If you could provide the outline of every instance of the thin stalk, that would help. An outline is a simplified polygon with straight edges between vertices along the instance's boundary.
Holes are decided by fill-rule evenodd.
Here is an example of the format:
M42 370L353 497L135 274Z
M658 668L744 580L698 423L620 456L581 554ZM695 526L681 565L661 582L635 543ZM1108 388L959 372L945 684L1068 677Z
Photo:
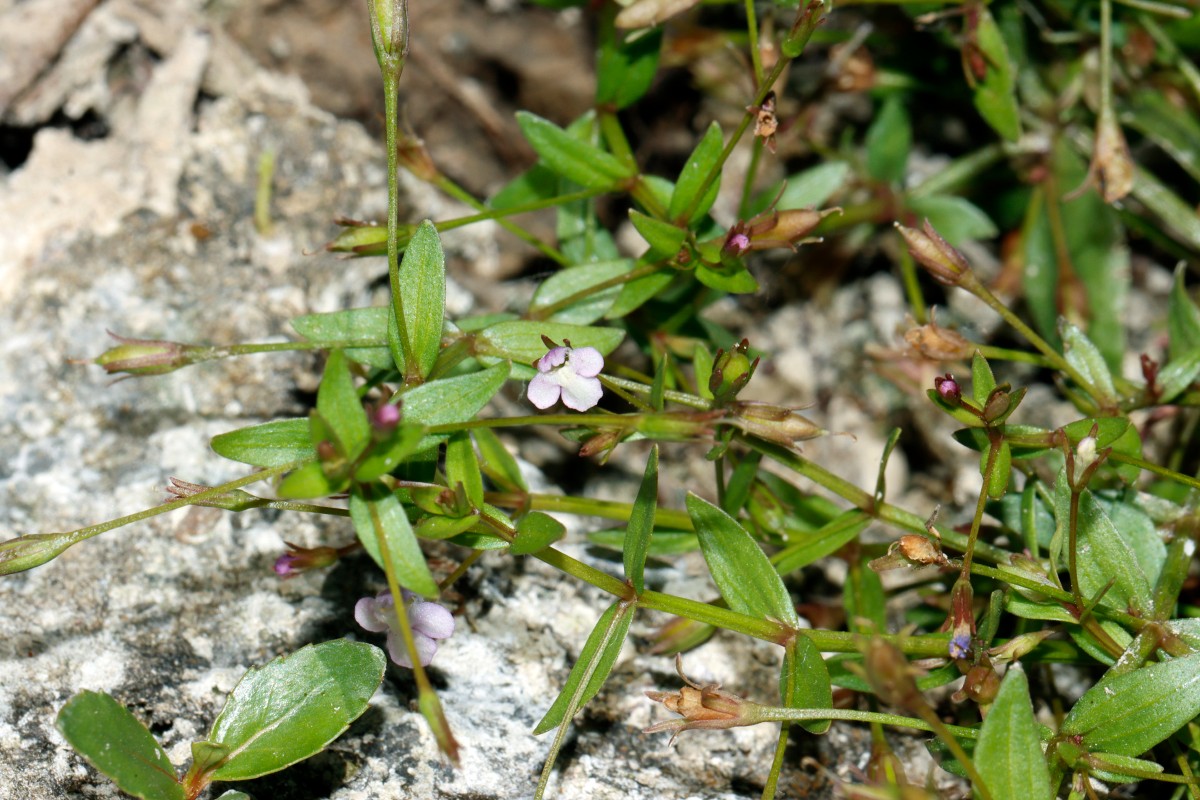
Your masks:
M983 475L983 482L971 524L965 549L961 573L961 580L969 580L972 559L982 521L992 476L1003 440L1002 434L993 429L989 429L989 449Z
M531 232L503 216L499 216L494 219L501 227L536 249L543 255L561 265L566 266L570 265L570 260L560 251L546 243ZM481 212L494 211L483 202L477 199L451 179L439 173L434 185L447 194L463 202Z
M793 723L823 720L875 723L924 731L932 733L939 733L928 721L919 718L907 717L888 713L843 709L764 707L756 711L755 716L762 721L773 721ZM943 729L953 736L973 740L979 738L979 731L974 728L942 724Z
M899 252L901 277L910 310L917 325L925 325L928 321L927 309L915 262L907 247L900 247Z
M752 149L751 158L745 176L738 208L738 217L743 220L748 214L748 210L752 195L754 183L756 178L764 147L763 140L755 138ZM752 4L754 0L747 0L747 4Z
M399 198L399 163L397 146L398 102L400 71L384 69L383 76L385 99L385 134L388 163L387 255L391 301L399 335L410 371L419 369L417 359L411 356L415 348L408 334L399 274L399 225L398 220ZM406 377L406 381L413 380L419 381L421 376L411 371Z
M755 85L761 85L763 81L763 66L759 43L759 34L754 0L744 0L744 5L747 23L748 41L753 68Z

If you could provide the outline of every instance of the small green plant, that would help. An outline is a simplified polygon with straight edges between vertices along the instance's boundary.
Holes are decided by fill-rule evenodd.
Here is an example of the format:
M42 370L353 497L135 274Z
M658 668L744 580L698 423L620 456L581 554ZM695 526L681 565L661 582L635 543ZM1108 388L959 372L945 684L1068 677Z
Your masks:
M369 16L384 82L390 199L387 224L347 223L330 250L388 259L390 304L294 318L297 342L213 347L126 338L96 361L109 372L152 377L209 359L292 348L329 352L311 414L216 435L212 449L257 471L215 488L174 480L170 503L69 533L31 534L0 543L0 575L39 566L92 535L189 505L349 517L357 544L288 549L275 564L281 578L328 566L361 547L387 578L388 594L358 602L360 627L386 636L390 659L413 670L418 705L449 761L459 749L425 669L455 624L434 599L494 550L536 559L610 596L566 681L532 733L556 731L536 794L544 796L570 721L603 689L640 610L674 615L653 639L655 652L683 654L723 628L779 647L778 697L762 704L684 677L681 690L647 693L679 716L651 726L651 733L780 723L778 745L762 797L774 796L793 726L821 735L837 720L870 725L874 744L867 775L879 797L915 792L883 736L884 726L933 733L932 753L985 800L1097 796L1096 783L1148 782L1199 798L1200 606L1187 583L1199 528L1197 467L1184 437L1154 443L1146 413L1193 413L1200 399L1200 313L1178 268L1164 315L1165 345L1141 356L1141 376L1124 375L1131 254L1197 262L1200 74L1182 43L1198 40L1190 3L1149 0L926 3L863 3L906 36L874 34L868 10L822 2L745 4L745 30L709 26L715 38L746 53L752 86L730 127L708 120L674 175L643 170L622 114L645 98L661 71L665 22L692 4L649 0L596 6L597 86L593 110L565 126L523 111L517 123L539 161L486 201L471 195L441 171L417 140L397 133L398 94L410 30L404 1L371 0ZM798 247L824 241L891 252L914 319L901 350L874 363L881 381L954 422L953 439L979 464L980 491L957 525L939 524L937 509L910 510L889 502L884 468L907 431L893 431L868 489L804 455L799 445L828 433L794 407L752 400L755 370L771 357L705 315L719 298L757 293ZM246 675L181 780L147 730L106 694L81 693L64 707L58 722L69 742L127 793L146 798L196 798L210 782L261 776L317 752L359 715L381 679L384 655L374 647L337 642L311 646ZM441 232L492 219L557 266L520 309L450 319ZM556 429L602 463L619 447L635 449L646 466L627 503L533 492L496 430ZM711 603L660 592L646 585L646 560L700 550L714 583ZM460 219L401 223L398 212L400 166L478 211ZM844 92L875 108L870 124L831 139L797 124L796 95L814 104ZM667 441L711 462L715 493L689 493L682 509L658 502ZM567 530L554 513L614 520L589 541L621 552L620 576L586 564L555 546ZM1001 346L935 324L924 294L971 295L974 310L1002 322ZM791 579L830 558L845 562L842 603L798 612ZM1073 410L1074 421L1056 428L1021 423L1028 384L1046 380ZM926 599L898 627L880 571L906 569ZM636 257L620 248L599 200L617 198L642 242ZM1060 663L1081 667L1092 683L1067 707L1048 678ZM497 393L528 381L529 414L484 413ZM435 576L421 541L447 541L463 555L456 569ZM1005 263L990 273L963 253L1006 232ZM554 208L556 240L541 241L513 217ZM785 78L790 66L818 64L826 77L815 83ZM956 121L972 133L953 139L928 121ZM958 681L961 687L941 706L925 693ZM895 534L888 543L860 536L874 522ZM736 186L734 210L717 208L721 186ZM749 156L739 173L730 157L741 146ZM271 497L244 488L272 480ZM933 172L920 161L944 155Z

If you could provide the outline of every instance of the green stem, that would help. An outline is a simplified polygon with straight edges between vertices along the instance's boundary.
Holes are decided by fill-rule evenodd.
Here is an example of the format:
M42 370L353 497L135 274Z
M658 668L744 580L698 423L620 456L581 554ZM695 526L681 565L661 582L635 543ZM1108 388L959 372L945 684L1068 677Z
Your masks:
M402 295L399 273L399 225L398 220L399 198L399 163L397 146L398 104L400 70L383 70L385 100L385 134L388 164L388 177L387 256L391 302L406 363L409 367L405 380L420 382L418 359L412 356L416 349L407 330L406 317L403 310L404 299Z
M754 0L744 0L744 5L746 17L750 53L752 61L755 83L757 85L761 85L763 81L763 67L759 43L759 34Z
M930 723L922 719L886 713L846 709L796 708L763 706L755 711L754 716L761 721L773 721L793 723L823 720L829 720L874 723L909 728L934 733L938 733ZM978 729L943 724L944 729L955 736L973 740L979 737Z
M499 216L494 219L501 227L536 249L545 256L563 266L571 265L569 259L562 253L545 242L529 231L503 216ZM484 213L492 212L485 203L477 199L467 191L449 178L439 173L434 185L447 194Z
M711 405L709 401L696 395L674 390L664 390L663 398L699 410L709 410ZM614 386L636 393L648 395L652 392L652 387L640 382L625 379L610 375L603 375L602 380Z
M962 580L968 580L973 556L991 483L992 477L1003 441L1002 433L994 429L988 429L989 443L989 448L983 476L983 482L969 532L961 572Z

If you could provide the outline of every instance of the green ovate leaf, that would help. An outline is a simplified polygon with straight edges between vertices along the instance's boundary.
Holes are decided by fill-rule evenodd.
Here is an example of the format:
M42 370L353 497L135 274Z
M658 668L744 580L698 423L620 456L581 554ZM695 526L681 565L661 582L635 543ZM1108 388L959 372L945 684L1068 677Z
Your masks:
M597 262L564 269L554 274L539 286L530 302L529 311L531 316L553 322L580 325L588 325L604 317L621 291L621 283L600 289L593 288L624 275L633 269L633 260L621 259L613 261ZM585 292L585 296L579 298L545 316L544 310Z
M291 326L306 340L333 348L343 349L347 358L366 365L383 369L393 368L394 364L388 346L388 319L390 308L379 306L305 315L291 319ZM354 343L363 343L362 347L349 347Z
M1091 398L1102 407L1110 408L1116 407L1119 401L1111 373L1100 351L1081 329L1064 319L1059 320L1059 332L1063 342L1064 354L1067 362L1087 380L1096 391L1097 396Z
M653 532L654 518L658 503L658 481L659 445L655 444L651 449L642 480L631 511L624 538L623 561L625 575L639 595L644 589L644 567Z
M618 346L624 337L624 332L618 329L549 322L519 320L498 323L475 335L475 352L481 356L490 356L509 359L518 364L529 365L546 354L547 349L541 337L544 335L559 343L568 338L573 347L592 346L606 356Z
M339 350L334 350L330 354L318 391L317 400L317 410L333 437L341 455L350 460L357 458L362 452L370 438L370 425L358 395L344 354Z
M213 451L225 458L263 468L277 467L316 456L311 440L309 419L296 418L273 421L239 429L213 437L211 444Z
M113 780L124 793L148 800L183 800L185 793L165 752L151 733L132 713L108 694L84 691L71 698L59 712L56 724L69 743L98 770Z
M1015 91L1017 69L1010 57L999 27L986 7L977 8L978 22L975 41L979 51L979 62L984 66L984 76L974 84L974 105L985 121L1006 140L1016 142L1021 133L1020 117Z
M616 662L628 631L636 606L618 601L610 606L601 616L589 636L559 695L533 732L539 735L555 728L562 722L570 706L572 714L592 699L603 685ZM571 703L590 668L592 673L576 703Z
M631 209L629 213L630 220L636 230L649 245L650 249L647 255L653 258L671 258L677 254L685 241L687 234L687 229L645 215L635 209Z
M649 88L657 72L663 35L661 28L633 34L618 30L607 21L602 24L596 71L597 77L596 106L610 105L617 110L625 108L640 99Z
M437 380L417 386L403 394L403 411L405 421L431 427L465 422L473 418L494 397L509 376L509 364L501 363L475 373ZM421 450L443 440L443 436L426 436L420 443Z
M991 368L985 357L976 351L972 360L972 397L978 407L982 409L985 405L990 394L996 387L996 382Z
M790 176L782 187L777 185L757 197L749 209L753 213L764 212L770 205L771 201L778 197L774 206L776 210L789 210L815 208L821 207L843 187L851 173L850 164L844 161L828 161Z
M484 504L484 487L479 463L468 431L460 431L451 435L446 447L445 467L448 485L452 489L461 484L464 488L466 496L473 506L477 508Z
M1185 286L1185 268L1181 264L1175 272L1173 287L1169 299L1167 319L1170 357L1172 362L1200 350L1200 310L1190 296Z
M720 174L704 190L704 184L716 166L723 148L722 133L718 123L712 122L686 163L675 185L668 211L668 216L670 220L693 226L701 220L715 201L720 187ZM699 194L703 188L704 195Z
M796 570L809 565L835 552L858 536L871 523L871 517L865 513L856 509L844 512L836 518L813 532L797 536L795 541L773 555L771 559L780 575L786 575Z
M962 198L948 195L934 195L914 198L909 203L909 208L917 219L927 219L944 239L953 246L960 246L965 242L972 240L989 239L997 235L998 231L995 225L986 213L972 203Z
M1049 770L1042 748L1024 671L1015 667L1009 669L1001 683L999 692L982 726L975 750L974 763L994 800L1053 800Z
M1045 186L1080 186L1087 178L1087 164L1072 151L1068 143L1060 140L1048 165L1054 172L1053 180L1034 189L1027 207L1022 236L1025 267L1023 289L1038 331L1053 344L1058 344L1057 319L1061 314L1077 324L1081 315L1087 319L1085 331L1111 369L1119 369L1125 348L1124 311L1130 259L1119 214L1091 190L1067 200L1047 193ZM1061 247L1052 228L1051 218L1062 235ZM1070 271L1063 270L1064 258L1069 258ZM1058 209L1048 209L1048 203L1057 203Z
M560 539L565 535L565 526L560 522L544 512L532 511L520 518L517 523L517 535L510 548L510 552L515 555L524 555L534 553L544 549Z
M381 568L387 571L381 540L385 542L392 569L399 584L413 592L434 599L439 593L437 583L430 572L404 509L395 494L380 484L357 486L350 495L349 512L357 535L364 548Z
M1082 736L1082 745L1091 751L1136 757L1165 739L1200 713L1200 653L1149 665L1099 682L1081 697L1063 721L1060 733L1065 736Z
M867 170L871 177L887 183L899 183L904 177L912 140L912 132L908 114L901 95L893 94L886 99L867 133L865 142Z
M517 120L524 136L545 165L555 173L585 188L599 189L614 188L619 182L633 177L634 171L612 155L588 143L574 137L556 125L532 113L522 111L517 113Z
M516 460L500 440L494 431L486 428L481 428L471 431L480 455L480 466L484 474L502 490L528 492L528 486Z
M833 703L831 682L829 672L821 653L813 642L807 636L799 635L786 647L780 679L780 692L785 708L832 708ZM831 724L831 720L814 720L800 723L809 732L819 734L826 732Z
M245 780L272 773L320 752L362 714L382 680L385 663L384 652L372 645L344 640L337 640L308 646L261 667L251 668L238 683L213 725L207 740L229 748L229 757L211 776L221 781Z
M704 556L715 583L731 609L758 618L778 620L792 627L799 627L799 620L796 611L779 575L754 539L731 517L718 507L689 492L685 503L697 533Z
M1077 526L1077 554L1080 588L1084 597L1090 599L1112 582L1101 601L1103 605L1123 611L1131 607L1147 616L1152 612L1153 598L1152 585L1136 552L1127 539L1114 525L1109 516L1096 500L1090 491L1085 490L1079 498ZM1058 525L1065 530L1069 523L1070 491L1064 471L1059 474L1055 496L1055 512Z
M438 356L445 317L445 297L446 291L445 260L438 232L431 221L426 220L421 223L408 245L399 268L400 299L394 300L393 310L398 313L402 307L404 318L403 356L396 356L398 366L403 364L406 374L424 380L429 374Z

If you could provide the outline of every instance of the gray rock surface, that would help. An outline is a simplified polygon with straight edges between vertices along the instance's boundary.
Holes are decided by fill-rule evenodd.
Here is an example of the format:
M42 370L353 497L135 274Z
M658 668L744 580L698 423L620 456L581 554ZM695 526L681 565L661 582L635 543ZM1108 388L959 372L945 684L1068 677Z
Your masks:
M73 364L107 348L106 328L129 336L216 343L283 340L291 315L383 302L383 269L378 261L342 261L320 252L334 214L375 217L384 210L383 151L361 128L312 107L301 84L256 69L219 30L209 30L186 3L128 4L108 0L83 21L61 60L8 107L32 121L73 102L104 114L110 132L98 141L81 141L64 129L42 129L27 160L0 183L0 371L0 537L76 528L153 506L162 500L169 475L211 485L245 473L207 450L211 435L271 418L302 414L317 377L317 356L293 354L210 363L168 376L113 383L96 368ZM69 748L54 726L56 712L75 691L109 691L148 724L180 768L244 670L309 643L362 634L352 622L352 603L383 584L368 559L352 558L331 571L280 582L270 569L285 540L308 545L349 541L349 525L269 512L234 514L199 507L133 524L84 542L43 568L0 580L0 796L35 800L115 796L115 789ZM549 741L529 734L560 686L606 598L538 564L501 556L471 569L461 587L459 631L442 646L432 673L463 753L460 770L444 763L413 704L416 695L409 674L393 667L367 713L324 755L244 788L263 798L515 798L531 796ZM573 798L734 798L759 795L775 739L771 727L684 736L674 748L639 731L665 714L642 697L644 689L678 687L669 659L645 655L642 638L659 619L639 618L611 683L571 731L551 794ZM779 652L769 646L721 636L688 657L689 670L754 698L772 698ZM495 256L492 231L484 225L445 238L452 272ZM252 224L258 158L267 149L276 152L272 235L262 236ZM715 594L695 560L649 578L705 600ZM788 795L828 782L799 768L800 755L819 753L812 739L799 743L784 780ZM406 186L413 216L449 216L445 201L417 184ZM96 83L96 65L132 67L133 87ZM825 749L864 746L847 728L823 740ZM147 47L162 58L139 60Z

